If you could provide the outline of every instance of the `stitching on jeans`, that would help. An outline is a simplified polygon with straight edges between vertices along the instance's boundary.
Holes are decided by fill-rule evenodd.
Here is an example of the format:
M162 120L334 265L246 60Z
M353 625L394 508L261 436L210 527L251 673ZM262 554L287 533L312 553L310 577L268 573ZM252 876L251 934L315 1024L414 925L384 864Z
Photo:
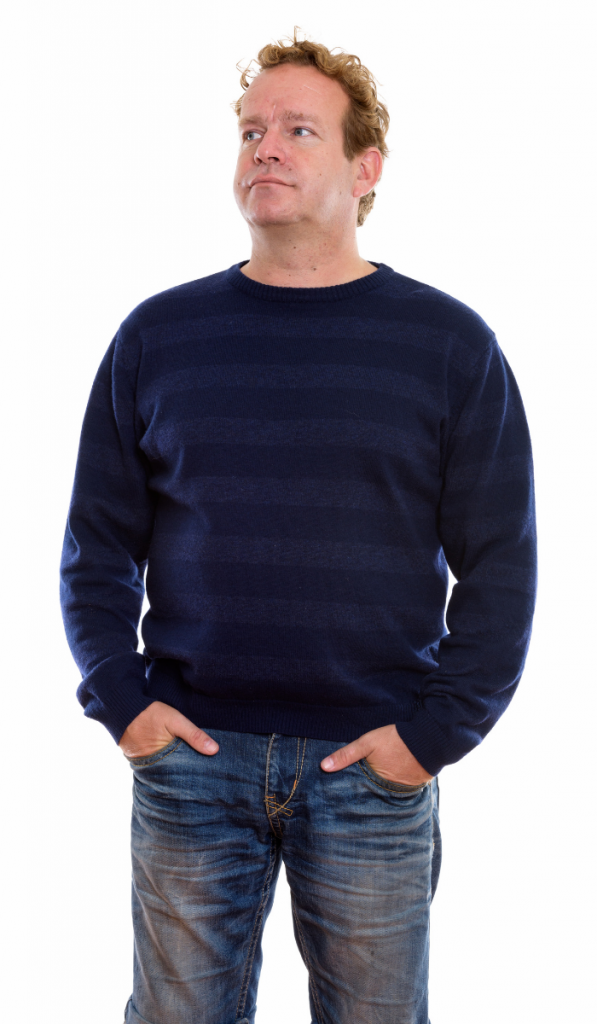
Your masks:
M416 792L422 791L430 782L427 782L421 786L399 790L393 789L392 787L386 786L379 782L368 773L359 760L358 762L359 766L368 779L381 788L387 791L397 793L409 793L413 794Z
M304 740L302 760L299 767L300 738L297 738L297 747L296 770L295 779L289 796L283 804L278 804L275 798L275 794L270 795L267 790L268 788L266 784L266 792L265 801L268 808L268 815L270 809L275 814L279 824L279 819L278 815L282 812L287 817L291 817L294 811L289 809L285 806L290 802L295 792L302 773L305 755L307 738L305 736Z
M244 1017L245 1004L253 961L258 944L263 918L264 908L268 897L276 860L276 853L274 845L274 837L270 837L270 859L253 928L250 944L248 957L242 982L235 1017Z
M280 838L282 838L282 831L280 823L278 818L277 825L273 820L271 814L271 810L269 804L270 800L275 807L275 795L269 795L269 774L271 753L275 739L275 734L272 734L268 747L267 753L266 764L265 796L264 799L266 811L272 832Z
M279 830L279 836L281 840L283 837L283 831L281 822L279 816L277 812L279 806L275 802L275 793L274 796L274 801L275 815L277 826Z
M152 755L148 755L147 764L137 764L138 767L142 767L152 765L158 762L168 756L176 750L182 741L180 738L177 743L170 749L164 752L161 757L156 757L155 760L148 760L154 756ZM126 758L132 764L140 761L144 758Z
M323 1024L323 1011L315 985L314 976L311 959L309 954L298 916L295 903L294 894L291 893L291 904L293 917L295 921L301 949L309 974L309 983L319 1019L315 1024Z

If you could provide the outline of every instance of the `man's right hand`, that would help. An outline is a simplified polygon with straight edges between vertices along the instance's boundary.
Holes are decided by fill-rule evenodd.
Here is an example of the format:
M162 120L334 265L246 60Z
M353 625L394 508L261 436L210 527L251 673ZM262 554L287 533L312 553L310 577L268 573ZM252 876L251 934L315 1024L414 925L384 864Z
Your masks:
M123 734L118 744L125 756L131 758L151 756L170 743L174 737L179 737L201 754L215 754L220 746L207 734L174 708L160 701L155 701L136 717L129 725Z

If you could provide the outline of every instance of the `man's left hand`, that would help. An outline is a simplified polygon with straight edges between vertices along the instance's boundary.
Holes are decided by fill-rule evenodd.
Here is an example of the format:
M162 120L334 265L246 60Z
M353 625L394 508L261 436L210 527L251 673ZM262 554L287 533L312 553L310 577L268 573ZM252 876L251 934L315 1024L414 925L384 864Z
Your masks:
M356 740L337 750L321 762L321 767L328 771L337 771L365 757L373 770L390 781L410 785L419 785L429 781L433 778L415 758L401 738L395 725L391 724L370 731L362 735Z

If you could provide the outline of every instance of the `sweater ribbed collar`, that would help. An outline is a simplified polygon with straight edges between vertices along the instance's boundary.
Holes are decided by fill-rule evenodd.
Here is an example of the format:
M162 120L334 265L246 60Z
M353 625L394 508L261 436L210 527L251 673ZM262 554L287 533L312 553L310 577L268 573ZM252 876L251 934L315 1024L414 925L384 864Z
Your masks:
M320 287L290 287L269 285L254 281L242 273L240 268L250 261L245 260L233 265L226 271L227 281L238 289L256 298L274 301L318 301L327 302L345 299L368 292L381 286L394 274L393 269L382 263L369 262L378 268L376 272L343 284Z

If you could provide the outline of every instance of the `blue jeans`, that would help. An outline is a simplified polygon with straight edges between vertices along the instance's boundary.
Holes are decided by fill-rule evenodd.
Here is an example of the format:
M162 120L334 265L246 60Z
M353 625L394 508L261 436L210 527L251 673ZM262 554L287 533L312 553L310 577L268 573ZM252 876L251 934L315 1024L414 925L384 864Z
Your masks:
M254 1024L258 983L262 962L261 939L283 859L291 894L294 934L309 976L310 1024L428 1024L429 909L436 888L441 858L437 781L413 788L390 782L373 771L365 759L330 774L319 767L323 758L345 743L275 734L257 734L208 729L221 748L212 756L202 755L177 738L153 756L129 759L134 772L132 825L133 917L135 940L133 993L125 1010L126 1024Z

